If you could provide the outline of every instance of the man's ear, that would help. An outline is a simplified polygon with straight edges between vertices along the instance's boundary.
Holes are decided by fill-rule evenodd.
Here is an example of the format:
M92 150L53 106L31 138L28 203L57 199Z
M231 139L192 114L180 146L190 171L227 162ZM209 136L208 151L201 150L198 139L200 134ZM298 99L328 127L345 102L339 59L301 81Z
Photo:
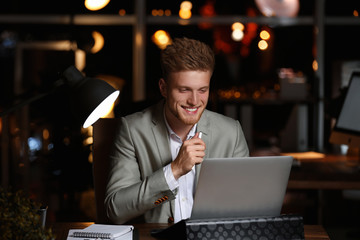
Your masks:
M159 87L161 95L165 98L167 97L167 84L166 82L162 77L159 81Z

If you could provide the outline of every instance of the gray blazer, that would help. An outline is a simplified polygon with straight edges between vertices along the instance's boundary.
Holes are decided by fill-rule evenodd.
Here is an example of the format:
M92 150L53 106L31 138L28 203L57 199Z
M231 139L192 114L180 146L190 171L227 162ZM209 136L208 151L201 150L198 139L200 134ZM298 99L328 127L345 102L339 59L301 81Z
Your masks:
M107 215L112 222L118 224L122 224L131 220L136 219L147 222L166 223L173 219L174 213L174 205L175 194L168 187L163 171L163 167L172 161L167 130L164 119L163 111L164 101L160 101L159 103L143 111L132 114L122 118L114 142L114 148L110 155L110 167L108 184L106 188L105 205ZM197 131L203 132L202 138L206 145L205 157L224 157L247 156L249 155L247 144L241 127L239 122L233 119L211 111L205 110L197 126ZM197 177L202 164L196 166L196 171Z

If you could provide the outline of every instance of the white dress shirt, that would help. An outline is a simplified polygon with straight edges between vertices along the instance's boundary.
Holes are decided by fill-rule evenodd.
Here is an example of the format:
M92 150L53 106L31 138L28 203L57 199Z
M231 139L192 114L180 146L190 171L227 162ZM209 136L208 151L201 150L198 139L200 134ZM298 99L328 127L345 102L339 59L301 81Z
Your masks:
M181 176L177 181L172 172L170 163L163 168L165 177L170 189L174 192L176 192L175 207L175 212L174 221L175 223L183 219L190 218L193 205L195 178L195 165L192 170L185 175ZM183 143L181 139L170 127L167 123L165 119L169 134L169 139L171 152L172 156L172 160L175 160ZM187 140L191 138L196 134L196 128L197 124L195 124L187 136Z

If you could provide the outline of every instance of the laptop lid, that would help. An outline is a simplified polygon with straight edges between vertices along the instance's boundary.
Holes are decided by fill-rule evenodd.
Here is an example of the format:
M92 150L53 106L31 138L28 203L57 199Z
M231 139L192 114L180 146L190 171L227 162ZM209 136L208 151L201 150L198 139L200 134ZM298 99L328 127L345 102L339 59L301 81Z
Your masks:
M201 168L195 195L191 218L193 220L199 219L220 218L232 218L255 217L276 216L280 215L290 173L293 159L291 156L262 156L260 157L226 158L214 158L204 159Z

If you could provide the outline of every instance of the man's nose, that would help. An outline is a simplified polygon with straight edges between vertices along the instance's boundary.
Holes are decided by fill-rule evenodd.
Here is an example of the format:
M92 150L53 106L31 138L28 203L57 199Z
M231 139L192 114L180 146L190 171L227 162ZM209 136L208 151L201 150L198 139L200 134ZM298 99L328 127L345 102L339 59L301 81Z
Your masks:
M196 105L198 100L198 94L196 92L192 92L189 98L188 99L188 103L194 105Z

